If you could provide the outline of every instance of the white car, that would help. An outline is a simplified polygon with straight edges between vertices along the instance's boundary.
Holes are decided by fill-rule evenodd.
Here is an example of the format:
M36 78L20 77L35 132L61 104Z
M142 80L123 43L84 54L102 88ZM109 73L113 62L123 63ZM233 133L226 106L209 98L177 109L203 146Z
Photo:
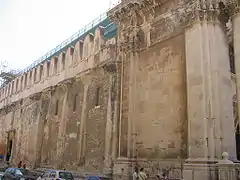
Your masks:
M74 180L72 173L67 171L61 170L50 170L46 172L45 172L43 176L42 175L41 180Z

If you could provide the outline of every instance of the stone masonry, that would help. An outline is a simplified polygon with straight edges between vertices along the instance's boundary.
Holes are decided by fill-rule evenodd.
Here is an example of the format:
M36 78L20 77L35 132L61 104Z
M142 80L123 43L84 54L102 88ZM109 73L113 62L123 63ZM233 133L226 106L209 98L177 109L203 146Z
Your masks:
M222 157L222 152L227 152L232 160L237 160L237 153L235 138L235 128L238 123L237 119L240 115L240 61L240 27L239 0L122 0L122 2L108 12L109 23L104 26L99 26L83 35L83 39L77 40L42 63L15 79L0 90L0 153L6 153L9 148L9 142L13 143L10 161L15 164L22 160L32 167L42 167L63 168L96 174L111 175L115 178L127 179L132 174L133 166L142 166L152 176L159 175L167 169L175 171L178 177L188 180L197 179L210 179L209 174L193 173L193 170L203 169L207 172L217 167L217 163ZM108 31L108 27L113 24L117 26L117 31ZM107 38L108 33L113 34ZM230 46L233 50L230 54Z

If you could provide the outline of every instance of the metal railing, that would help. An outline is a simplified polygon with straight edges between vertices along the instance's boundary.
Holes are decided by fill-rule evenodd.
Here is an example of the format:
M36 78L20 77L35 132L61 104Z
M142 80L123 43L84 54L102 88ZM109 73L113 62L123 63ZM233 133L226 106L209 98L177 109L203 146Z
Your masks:
M64 48L69 45L73 42L78 39L88 31L95 27L96 26L102 21L107 18L107 14L106 12L102 14L97 18L92 21L87 25L75 33L67 39L44 55L37 60L35 61L30 65L21 71L20 74L22 74L26 72L40 64L44 62L45 61L49 60L49 58L55 54L60 51Z

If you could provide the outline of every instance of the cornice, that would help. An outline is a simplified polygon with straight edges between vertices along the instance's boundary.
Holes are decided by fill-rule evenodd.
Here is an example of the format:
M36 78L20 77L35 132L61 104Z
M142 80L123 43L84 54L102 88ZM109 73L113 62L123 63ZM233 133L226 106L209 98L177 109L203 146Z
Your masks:
M153 11L153 9L159 7L165 3L169 1L170 0L130 0L122 2L121 3L109 11L107 15L113 21L117 23L122 22L122 21L131 19L134 15L135 12L138 12L140 15L142 10L147 11Z
M238 8L236 0L232 0L232 2L227 1L213 0L184 0L180 1L167 0L138 0L140 1L132 0L134 1L128 0L130 1L125 1L113 9L108 13L109 17L115 20L118 25L119 29L119 35L117 47L119 52L136 52L149 46L153 43L156 43L161 41L167 37L170 37L177 33L182 31L197 22L204 22L219 23L225 29L227 23L231 17L232 12L236 13ZM146 44L146 36L152 37L149 45ZM169 6L170 1L175 6ZM150 33L151 36L146 34ZM173 3L178 2L175 4Z
M240 13L240 0L228 0L226 4L229 10L231 17L233 17L238 14Z

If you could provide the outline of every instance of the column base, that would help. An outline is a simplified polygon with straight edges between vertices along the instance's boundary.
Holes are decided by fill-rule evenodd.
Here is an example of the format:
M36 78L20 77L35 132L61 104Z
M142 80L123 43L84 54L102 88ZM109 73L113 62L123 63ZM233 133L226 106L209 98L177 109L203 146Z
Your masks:
M103 171L104 176L107 177L112 177L113 173L113 169L111 168L104 168Z
M127 158L119 158L115 161L113 171L113 179L116 180L120 179L123 180L127 180L132 176L133 170L133 163L135 163L131 160Z
M184 180L198 180L216 179L218 176L218 172L216 164L217 161L213 159L212 160L200 158L196 159L187 159L186 162L183 167L183 176Z

